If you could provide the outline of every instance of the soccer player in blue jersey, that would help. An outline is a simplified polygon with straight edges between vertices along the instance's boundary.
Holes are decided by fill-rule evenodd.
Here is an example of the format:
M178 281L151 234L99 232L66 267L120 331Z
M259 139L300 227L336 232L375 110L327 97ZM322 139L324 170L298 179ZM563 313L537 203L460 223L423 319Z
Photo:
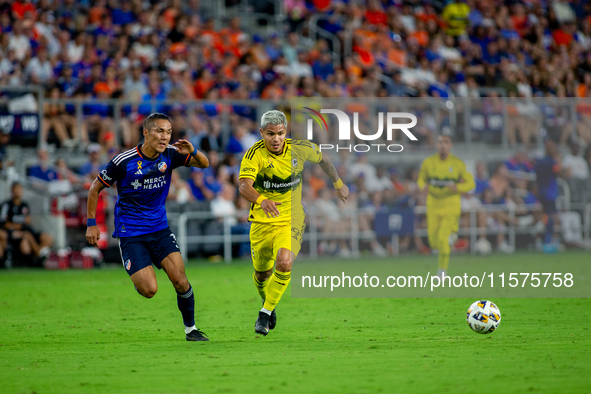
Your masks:
M152 264L165 271L176 290L178 307L182 315L185 327L186 341L209 341L205 334L195 327L193 290L185 274L184 264L174 235L168 226L165 208L165 201L169 191L172 169L182 166L205 168L209 166L209 161L203 153L197 151L189 141L180 140L169 146L172 131L170 119L162 113L153 113L144 120L143 127L144 143L113 158L95 179L89 191L87 210L88 219L86 237L91 245L96 246L101 234L96 224L96 211L99 194L106 187L110 187L117 181L118 198L114 209L115 227L113 237L118 238L123 265L139 293L146 298L152 298L157 292L157 281Z
M552 241L554 230L554 224L557 212L556 205L556 200L559 194L559 187L557 181L557 177L563 176L565 172L561 167L556 144L550 140L545 141L546 156L536 162L534 169L538 188L538 198L543 207L546 220L546 228L544 236L544 242L543 251L546 253L556 253L559 249Z

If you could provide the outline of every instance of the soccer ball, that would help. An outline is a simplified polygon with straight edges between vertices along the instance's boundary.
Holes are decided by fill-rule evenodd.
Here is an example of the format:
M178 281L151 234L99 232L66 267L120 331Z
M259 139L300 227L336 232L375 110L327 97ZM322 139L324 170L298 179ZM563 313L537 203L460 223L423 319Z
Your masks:
M485 255L490 254L492 251L492 246L490 242L485 238L482 238L477 241L475 245L476 251L478 254Z
M474 332L482 334L487 334L491 333L497 329L501 321L501 313L498 307L490 301L487 300L475 301L468 309L467 314L467 322L469 326Z

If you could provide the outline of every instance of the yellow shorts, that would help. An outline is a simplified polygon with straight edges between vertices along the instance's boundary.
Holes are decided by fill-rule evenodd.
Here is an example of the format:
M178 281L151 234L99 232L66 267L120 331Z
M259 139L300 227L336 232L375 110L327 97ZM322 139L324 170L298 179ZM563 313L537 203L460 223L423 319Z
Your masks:
M280 225L274 225L267 223L260 223L256 222L251 225L250 233L251 251L254 269L259 272L267 271L273 268L279 248L284 248L290 250L297 257L301 247L305 225L303 222L295 223L287 223Z

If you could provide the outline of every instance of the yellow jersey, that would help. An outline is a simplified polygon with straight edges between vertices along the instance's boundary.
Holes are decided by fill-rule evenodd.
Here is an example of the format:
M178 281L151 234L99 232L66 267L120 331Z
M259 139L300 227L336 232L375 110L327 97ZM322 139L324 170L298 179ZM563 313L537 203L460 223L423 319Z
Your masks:
M282 203L277 206L280 213L277 218L267 217L259 204L252 203L249 214L249 221L263 223L284 224L292 222L292 216L302 220L304 216L303 208L301 203L302 177L305 162L319 163L322 158L322 154L316 144L306 140L294 140L286 138L282 153L275 155L267 150L263 140L256 143L246 152L241 162L239 178L249 178L254 180L253 186L258 193L270 200Z
M421 190L427 183L429 186L429 192L427 198L427 210L447 211L447 212L459 215L461 212L461 193L466 193L475 187L475 183L472 175L466 169L465 165L462 160L450 154L445 160L441 160L438 154L434 154L423 161L420 170L417 183ZM452 183L457 184L457 192L452 192L448 186Z

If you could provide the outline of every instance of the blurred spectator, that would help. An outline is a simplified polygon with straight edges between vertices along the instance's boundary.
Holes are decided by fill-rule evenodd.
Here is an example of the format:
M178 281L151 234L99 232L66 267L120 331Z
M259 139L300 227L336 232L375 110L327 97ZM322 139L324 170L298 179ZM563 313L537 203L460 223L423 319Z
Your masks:
M330 52L323 52L321 55L319 60L315 61L312 66L312 70L315 78L324 80L328 80L330 76L334 75L334 69Z
M223 183L221 187L222 189L220 193L212 200L210 205L213 215L217 218L222 218L227 215L230 216L230 225L233 226L237 224L237 220L235 217L237 210L235 205L234 200L236 196L236 190L234 186L228 183Z
M167 200L174 201L180 204L183 204L194 199L189 183L182 179L177 171L172 171L171 182L168 197L167 195Z
M4 169L5 171L5 167L8 167L6 145L7 147L9 140L10 142L10 130L6 128L0 128L0 174Z
M531 144L532 138L536 135L540 125L539 122L539 118L540 112L538 108L532 101L524 99L522 94L518 99L511 101L512 105L507 105L507 113L508 113L506 130L508 139L511 145L517 145L517 131L518 131L521 143L527 146ZM513 74L511 73L509 78L508 81L513 81ZM510 90L506 87L508 91Z
M237 125L234 129L232 134L230 137L226 150L229 153L237 153L241 154L245 152L255 143L259 140L257 137L250 133L247 127L241 125Z
M370 195L370 200L360 205L359 227L360 231L373 231L374 227L373 223L376 216L387 210L387 208L383 203L382 193L378 192L375 192ZM388 253L385 247L391 248L391 246L388 239L372 239L370 242L371 252L377 256L386 256Z
M134 64L131 69L131 71L127 73L127 76L124 82L123 88L124 98L134 101L138 101L146 95L148 94L148 88L144 77L142 73L142 69L141 64Z
M482 196L483 191L489 188L489 180L487 168L485 162L479 161L476 165L476 174L474 178L476 186L474 192L474 194L478 197Z
M506 202L504 198L505 194L500 198L495 197L493 190L489 188L483 192L481 200L486 210L486 227L496 233L496 238L497 248L500 252L507 253L512 253L515 249L506 241L505 234L508 225L512 224L512 218L506 213Z
M500 164L497 168L493 176L489 180L489 188L492 194L493 201L501 201L506 191L510 186L508 176L508 172L507 168L504 164Z
M297 58L291 62L290 68L288 74L294 77L301 78L310 77L314 75L313 69L312 68L307 61L307 53L303 50L299 50L297 53Z
M357 162L353 163L349 167L350 174L353 179L359 178L360 176L364 178L364 184L368 191L375 190L380 188L380 181L377 179L375 166L369 162L368 155L364 153L357 153Z
M394 191L399 194L403 194L407 192L406 186L401 178L400 180L399 171L395 167L391 167L389 171L389 178L381 174L379 167L376 173L377 182L376 185L381 185L381 190L380 187L375 188L376 191L381 191L385 189L390 189ZM372 191L371 187L369 190Z
M24 264L27 265L31 264L40 265L45 257L49 254L53 239L49 234L36 231L31 227L31 221L30 210L28 204L22 200L23 188L20 183L14 182L11 187L11 199L3 203L0 207L0 225L4 230L8 232L8 240L12 245L12 249L16 252L20 252Z
M37 55L28 62L24 70L25 79L31 84L46 85L53 81L53 69L51 63L48 58L47 49L44 47L37 47Z
M101 159L102 159L102 150L100 145L96 143L93 143L88 146L87 150L88 156L88 161L81 166L78 170L79 173L87 179L91 181L95 179L101 170L104 166L104 164Z
M321 233L330 234L346 231L348 225L345 220L343 220L340 212L338 206L332 198L334 193L330 188L325 188L321 190L320 189L318 198L315 203L315 209L318 220L318 227ZM322 241L319 246L321 252L332 254L338 252L343 256L349 255L350 251L345 241L331 240L326 241Z
M73 148L78 142L77 140L78 136L77 123L75 117L69 114L66 109L66 105L53 102L47 102L44 106L44 120L41 138L43 142L47 143L49 131L53 130L60 143L60 147ZM60 91L58 87L53 87L50 91L49 99L60 99ZM82 127L82 134L81 138L83 143L88 143L88 137L86 134L85 127Z
M215 194L208 186L205 181L205 175L202 169L193 167L191 169L191 177L188 182L194 197L197 201L210 201L214 198Z
M584 159L580 154L580 145L574 142L569 144L570 153L564 156L563 165L567 178L573 179L576 184L576 181L585 181L588 177L589 173L589 169L587 164Z
M13 22L12 28L12 32L8 33L9 35L9 47L15 49L15 56L18 61L24 61L30 53L31 49L31 42L29 38L25 33L24 28L24 22L18 19ZM30 30L30 25L27 29Z
M520 149L516 151L515 155L504 162L504 164L507 169L507 177L511 180L520 179L535 180L534 166L530 160L526 151Z
M290 30L290 34L295 34L295 32L302 23L304 23L306 16L309 12L307 8L305 0L285 0L284 5L288 20Z
M55 170L57 174L57 180L64 180L69 182L73 185L77 185L83 183L84 183L84 178L77 174L69 168L68 164L65 158L58 158L55 163Z
M28 171L28 176L34 180L48 182L58 179L58 177L50 162L50 157L48 152L45 148L41 148L37 150L37 154L38 164L29 168Z
M468 17L470 13L470 8L464 1L458 0L454 0L443 9L442 16L447 25L446 34L455 37L466 34L466 28L468 27L469 23Z

